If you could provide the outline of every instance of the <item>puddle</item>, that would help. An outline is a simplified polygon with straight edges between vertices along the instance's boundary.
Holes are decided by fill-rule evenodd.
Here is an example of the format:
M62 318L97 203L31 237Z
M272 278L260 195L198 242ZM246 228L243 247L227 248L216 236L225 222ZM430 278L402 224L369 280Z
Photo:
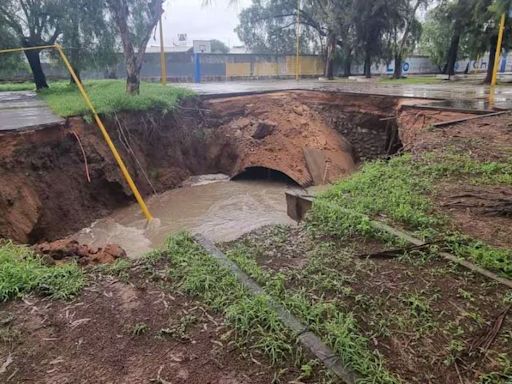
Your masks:
M286 214L285 191L299 188L281 181L250 180L230 181L225 175L207 175L189 179L182 188L174 189L148 199L148 207L156 219L148 227L136 204L119 210L108 217L97 221L90 226L83 229L73 236L76 240L89 245L99 247L109 243L116 243L123 247L131 258L137 258L154 248L161 246L169 235L183 230L202 234L214 241L232 241L244 234L265 225L276 224L293 224Z

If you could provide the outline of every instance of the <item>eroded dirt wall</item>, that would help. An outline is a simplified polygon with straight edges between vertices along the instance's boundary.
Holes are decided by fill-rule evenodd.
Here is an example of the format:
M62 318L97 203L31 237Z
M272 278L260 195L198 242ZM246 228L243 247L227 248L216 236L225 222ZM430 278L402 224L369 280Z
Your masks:
M250 167L262 167L280 171L302 186L335 181L349 174L357 167L358 161L386 154L390 133L382 119L395 113L396 99L306 91L294 91L212 100L191 100L164 116L161 112L125 113L103 117L108 129L143 195L147 195L176 187L191 175L223 173L234 177ZM0 134L0 235L21 242L35 242L60 238L78 230L118 208L134 201L97 127L79 118L70 118L64 125L18 134ZM81 145L85 153L90 183L87 179Z
M57 126L20 134L0 135L0 236L23 242L30 242L55 239L73 232L133 200L131 194L123 180L109 150L95 125L87 124L80 118L70 118L65 126ZM111 135L127 164L138 187L145 196L152 193L154 188L159 192L176 187L190 175L204 173L229 171L232 151L225 145L217 146L203 123L202 115L197 104L192 103L177 113L163 115L157 112L121 114L104 118ZM87 164L91 183L87 181L82 151L74 132L79 137L87 158Z

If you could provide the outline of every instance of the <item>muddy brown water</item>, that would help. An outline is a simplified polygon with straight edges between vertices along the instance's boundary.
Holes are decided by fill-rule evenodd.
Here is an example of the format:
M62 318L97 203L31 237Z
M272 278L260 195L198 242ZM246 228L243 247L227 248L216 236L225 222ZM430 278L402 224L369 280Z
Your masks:
M108 243L116 243L123 247L130 258L138 258L151 250L162 246L169 235L185 230L194 233L200 233L216 242L231 241L257 228L272 224L293 224L286 214L285 191L299 188L282 181L256 180L230 181L228 177L223 175L207 175L193 178L184 183L183 187L153 196L147 200L148 206L155 218L148 226L137 204L123 208L83 229L72 237L83 243L97 247L103 246Z

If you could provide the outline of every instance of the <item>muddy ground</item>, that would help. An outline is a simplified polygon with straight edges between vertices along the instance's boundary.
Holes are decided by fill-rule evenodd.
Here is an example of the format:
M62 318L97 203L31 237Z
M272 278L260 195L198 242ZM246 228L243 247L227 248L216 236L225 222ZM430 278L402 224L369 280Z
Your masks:
M300 371L292 367L271 368L266 358L249 349L241 350L233 340L233 333L221 316L209 312L200 302L148 280L140 269L135 268L129 271L130 277L119 278L93 273L88 274L90 281L82 294L71 302L58 301L29 296L22 300L0 304L0 371L0 383L53 383L57 384L94 383L108 383L145 384L149 383L236 384L271 383L276 376L287 383L300 377Z
M427 152L433 156L451 153L467 155L471 160L493 163L508 163L512 157L512 128L509 115L481 118L438 128L431 128L432 124L440 121L440 114L444 119L451 120L465 117L457 113L451 116L432 111L421 111L413 109L408 109L400 115L401 139L406 150L410 151L417 156ZM500 185L480 185L471 180L455 177L439 185L433 199L436 205L436 210L449 216L454 227L461 232L495 246L512 248L512 186L504 184Z

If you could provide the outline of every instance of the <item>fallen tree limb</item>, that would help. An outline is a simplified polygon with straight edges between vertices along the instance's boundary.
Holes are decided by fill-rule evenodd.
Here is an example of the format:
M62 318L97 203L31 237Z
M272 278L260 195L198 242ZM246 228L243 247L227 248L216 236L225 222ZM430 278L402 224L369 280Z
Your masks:
M362 254L356 255L356 257L363 258L395 258L401 256L407 252L423 250L431 247L430 246L444 242L445 241L436 241L434 242L430 242L419 245L413 245L401 248L397 248L388 250L380 251L368 254Z
M501 112L497 112L485 114L474 116L446 121L432 124L433 127L441 127L473 120L479 119L487 117L496 116L510 113L510 111L499 111Z

